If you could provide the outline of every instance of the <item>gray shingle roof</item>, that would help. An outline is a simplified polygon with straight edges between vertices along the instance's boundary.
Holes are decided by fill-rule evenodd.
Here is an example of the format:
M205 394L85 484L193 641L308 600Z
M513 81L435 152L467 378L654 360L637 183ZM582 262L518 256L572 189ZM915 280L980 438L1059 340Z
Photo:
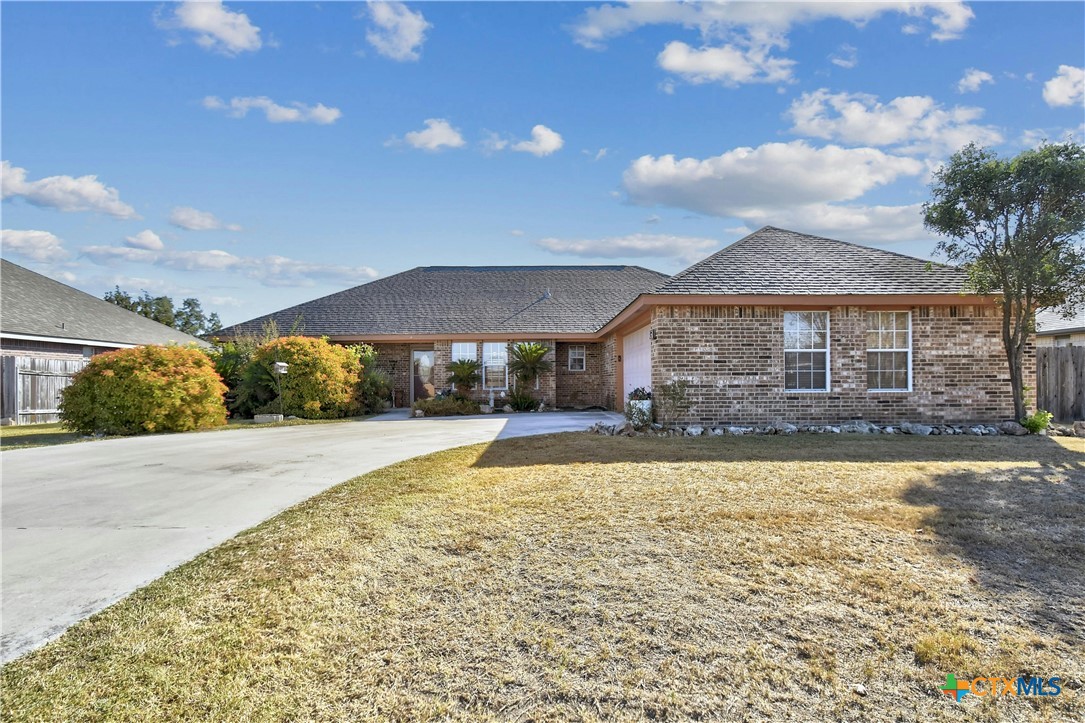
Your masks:
M282 333L288 332L300 317L299 332L307 335L356 336L400 334L409 335L491 333L497 334L592 333L604 325L639 295L657 287L667 276L638 266L419 267L223 329L221 336L260 331L265 323L273 319Z
M138 345L176 343L181 344L196 343L207 347L206 342L141 316L3 259L0 268L0 333L29 335L103 342L107 346L112 343Z
M766 226L674 276L655 291L660 294L763 294L767 295L888 294L951 294L963 292L967 276L959 269L887 251Z
M1085 306L1081 306L1070 318L1064 317L1059 309L1040 310L1036 314L1036 325L1037 333L1046 335L1063 334L1081 331L1085 331Z

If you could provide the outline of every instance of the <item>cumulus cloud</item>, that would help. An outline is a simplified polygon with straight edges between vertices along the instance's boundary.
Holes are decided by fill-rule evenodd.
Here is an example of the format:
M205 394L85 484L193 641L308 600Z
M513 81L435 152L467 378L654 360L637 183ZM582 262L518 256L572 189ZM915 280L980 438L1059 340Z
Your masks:
M206 96L202 102L204 107L211 110L224 110L232 118L243 118L252 110L262 111L269 122L276 123L314 123L324 125L332 124L342 116L340 109L319 103L313 106L298 102L292 102L287 106L279 105L266 96L248 97L232 97L228 103L217 96Z
M368 6L368 15L371 23L366 35L367 42L380 54L397 61L417 61L420 57L420 50L425 41L426 31L432 27L425 19L420 11L414 12L401 2L377 2L369 1Z
M198 210L191 207L174 207L169 215L169 222L173 225L188 230L202 231L224 229L230 231L242 231L241 225L233 224L225 224L212 213Z
M594 258L635 258L648 257L680 259L690 263L702 259L722 244L716 239L657 234L642 234L638 233L624 236L589 239L568 239L546 238L535 241L536 245L554 254Z
M164 244L160 237L152 231L148 229L140 232L132 236L125 237L125 243L128 247L155 251L164 249Z
M105 213L120 219L140 218L133 207L120 201L118 189L106 186L93 175L77 177L62 175L48 177L28 182L26 169L13 166L7 161L1 161L0 166L0 196L5 199L19 196L35 206L55 208L65 212L90 211Z
M50 232L38 230L25 230L3 229L0 233L0 245L5 253L10 253L37 262L48 263L60 261L68 258L69 254L63 247L63 241Z
M849 44L845 43L840 45L838 51L829 57L831 63L840 67L847 69L853 69L858 65L857 48Z
M983 84L994 84L994 78L990 73L973 68L968 68L958 82L957 87L959 93L976 92L980 89Z
M955 150L973 141L981 145L998 144L1004 139L995 127L973 123L983 115L983 109L971 107L942 108L929 96L908 96L896 98L883 105L876 96L859 93L830 93L826 88L804 94L793 102L786 114L793 122L792 132L799 135L853 144L877 146L895 146L902 152L938 155Z
M113 246L86 246L80 250L83 255L98 264L135 263L181 271L238 273L268 286L311 286L317 281L354 284L377 277L378 273L370 267L312 263L276 255L263 257L240 256L221 250L188 251L165 249L158 250Z
M754 210L856 199L871 189L893 182L899 177L918 175L925 170L924 164L915 159L892 155L873 148L844 148L834 145L816 149L801 140L788 143L770 143L754 148L737 148L707 159L643 156L634 161L624 173L623 185L631 201L638 204L672 206L710 215L740 218Z
M774 83L789 82L792 78L792 71L795 61L770 55L770 46L760 45L744 48L733 45L694 48L681 41L671 41L656 58L660 67L681 77L693 84L716 82L732 87L745 83Z
M561 135L544 125L538 124L533 127L531 133L531 140L522 141L511 145L511 150L530 153L538 157L547 156L561 149L564 145L564 141Z
M164 17L160 15L156 18L157 25L163 29L188 31L194 34L196 43L207 50L233 57L242 52L255 52L262 47L260 28L252 24L245 13L227 9L220 0L193 0L176 4L171 15Z
M460 132L456 129L445 119L426 119L424 129L406 133L402 139L394 138L386 142L385 146L392 146L404 142L415 148L427 151L438 151L444 148L458 148L464 146L466 142Z
M877 205L814 203L787 208L751 209L739 217L752 228L767 225L801 229L805 232L837 239L862 243L889 243L930 239L931 235L923 226L922 204L916 204L897 206Z
M1060 65L1057 74L1044 84L1043 97L1046 103L1052 107L1080 105L1085 101L1085 69L1067 65Z

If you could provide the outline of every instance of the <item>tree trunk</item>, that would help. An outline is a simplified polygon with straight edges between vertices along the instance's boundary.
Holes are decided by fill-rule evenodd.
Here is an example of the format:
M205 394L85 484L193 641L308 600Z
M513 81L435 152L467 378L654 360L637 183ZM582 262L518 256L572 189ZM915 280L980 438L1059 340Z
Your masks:
M1021 335L1016 327L1023 322L1019 319L1011 319L1011 311L1010 304L1004 302L1003 309L1003 320L1002 337L1010 375L1011 391L1013 398L1015 421L1019 421L1027 415L1023 385L1023 349L1025 338L1018 344L1018 339Z

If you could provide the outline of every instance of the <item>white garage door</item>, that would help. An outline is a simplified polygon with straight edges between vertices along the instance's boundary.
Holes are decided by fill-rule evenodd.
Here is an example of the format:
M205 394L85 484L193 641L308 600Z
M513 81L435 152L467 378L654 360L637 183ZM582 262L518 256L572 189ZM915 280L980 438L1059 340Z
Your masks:
M648 326L644 328L625 336L623 340L623 349L622 354L624 390L625 400L633 389L640 387L651 389L651 357L649 331Z

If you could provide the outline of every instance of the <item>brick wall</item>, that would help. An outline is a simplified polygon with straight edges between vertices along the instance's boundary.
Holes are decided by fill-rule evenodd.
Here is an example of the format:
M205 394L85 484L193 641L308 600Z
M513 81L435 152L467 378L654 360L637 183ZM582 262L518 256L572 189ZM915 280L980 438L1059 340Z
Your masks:
M656 337L652 344L653 387L676 377L690 380L693 406L684 422L749 424L775 422L833 423L857 418L882 423L923 420L953 422L975 421L992 422L1013 417L1013 407L1008 374L1001 342L1001 312L998 308L974 306L918 307L912 309L912 392L869 392L866 387L866 308L850 306L830 308L830 390L826 392L789 392L784 390L783 359L783 307L727 307L677 306L655 308L650 326ZM1030 355L1024 378L1035 379L1034 355Z
M411 344L395 344L377 343L373 345L378 353L376 367L388 373L392 380L396 407L407 407L410 403L411 361Z
M617 385L617 340L616 334L610 334L601 345L601 386L603 394L602 405L607 409L614 410L618 408L618 401L616 389Z
M440 391L449 389L451 385L448 380L450 373L448 368L451 361L452 342L447 340L433 342L433 347L435 354L435 387ZM539 388L530 390L534 397L550 407L555 406L557 377L556 370L539 376ZM470 391L469 397L481 403L488 402L491 390L482 388L481 383ZM539 341L549 347L550 351L544 358L556 366L555 344L553 340L540 339ZM510 374L509 381L510 390L494 390L495 404L499 407L503 406L501 392L509 393L514 382ZM483 342L476 342L476 359L483 360ZM525 341L536 341L534 338Z
M575 343L557 342L556 347L556 398L558 407L583 409L589 407L606 406L603 367L603 345L599 343ZM569 371L569 350L570 346L583 346L586 354L585 367L583 371ZM613 382L610 387L613 391Z

